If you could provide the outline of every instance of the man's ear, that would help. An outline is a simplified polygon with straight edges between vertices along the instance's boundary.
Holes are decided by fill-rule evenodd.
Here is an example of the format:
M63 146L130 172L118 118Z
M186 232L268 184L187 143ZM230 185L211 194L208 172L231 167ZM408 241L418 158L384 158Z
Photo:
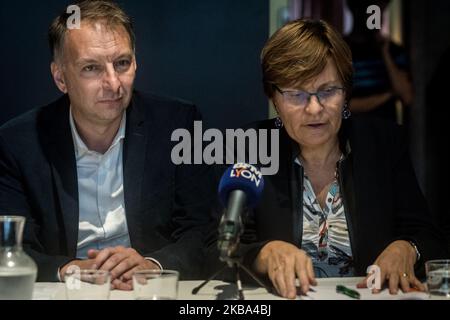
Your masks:
M59 90L65 94L67 93L67 87L65 82L63 73L60 65L55 62L52 62L51 65L51 72L55 83Z

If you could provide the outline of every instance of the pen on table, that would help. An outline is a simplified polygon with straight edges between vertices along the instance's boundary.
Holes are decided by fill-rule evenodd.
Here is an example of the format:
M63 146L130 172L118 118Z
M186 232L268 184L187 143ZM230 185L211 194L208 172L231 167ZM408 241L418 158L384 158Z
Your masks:
M355 290L348 288L342 285L337 285L336 288L336 292L339 293L343 294L349 297L356 299L360 299L360 293Z

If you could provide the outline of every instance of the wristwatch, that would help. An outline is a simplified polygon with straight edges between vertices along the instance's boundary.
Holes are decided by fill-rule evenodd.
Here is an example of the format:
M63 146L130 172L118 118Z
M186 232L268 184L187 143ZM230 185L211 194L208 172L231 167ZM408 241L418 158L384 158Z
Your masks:
M421 256L421 255L416 245L413 241L408 241L410 244L414 249L416 253L416 262L418 262L420 260Z

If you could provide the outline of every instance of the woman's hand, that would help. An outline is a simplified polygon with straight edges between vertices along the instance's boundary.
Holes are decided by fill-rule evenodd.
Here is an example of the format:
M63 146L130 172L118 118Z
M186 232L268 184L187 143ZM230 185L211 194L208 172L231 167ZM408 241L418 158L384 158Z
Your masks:
M397 294L399 287L401 288L403 292L409 292L414 287L422 291L425 291L425 286L415 277L414 270L414 265L416 261L416 252L412 245L407 241L400 240L392 242L379 256L374 264L380 268L381 274L380 272L381 280L380 284L381 288L385 282L388 282L390 294ZM367 287L368 276L363 281L358 284L358 288L363 288ZM381 289L373 289L372 293L379 293Z
M297 295L296 284L296 278L300 279L299 280L302 293L305 294L309 291L309 286L317 284L315 279L312 261L305 251L299 249L295 246L286 242L280 241L271 241L262 248L254 262L254 269L261 274L267 275L280 295L286 298L295 299Z

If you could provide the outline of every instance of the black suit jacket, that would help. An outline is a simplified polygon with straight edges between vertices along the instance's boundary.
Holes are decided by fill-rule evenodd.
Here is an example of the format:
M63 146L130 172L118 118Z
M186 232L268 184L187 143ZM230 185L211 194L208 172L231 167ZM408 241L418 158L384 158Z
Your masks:
M171 160L171 150L175 142L171 142L171 133L178 128L186 128L192 132L194 121L201 118L195 107L183 102L135 92L127 112L126 134L124 143L123 162L124 193L127 224L132 247L143 255L157 259L164 268L180 270L181 278L200 278L203 261L203 247L204 226L208 224L212 188L208 183L208 168L200 165L174 165ZM74 258L77 250L79 207L76 162L69 121L69 98L64 96L52 104L32 111L0 127L0 213L25 216L27 220L24 235L24 249L38 263L38 281L56 281L58 268Z
M339 134L341 149L348 155L339 168L340 185L343 195L355 270L358 276L366 275L366 269L391 242L401 239L412 241L416 244L421 255L421 259L416 265L418 274L423 275L424 261L448 256L441 233L432 221L409 159L408 146L399 127L380 120L353 117L344 121ZM277 174L270 176L264 176L265 186L261 200L257 207L247 212L239 253L247 266L251 266L260 250L267 242L274 240L282 240L293 244L301 248L302 242L303 203L302 186L303 173L301 167L293 162L299 153L299 146L291 139L283 127L280 131L280 167ZM209 265L217 269L218 255L216 247L217 232L213 231L208 237L209 249ZM251 124L248 128L261 129L275 129L273 119ZM213 228L217 231L217 223Z

